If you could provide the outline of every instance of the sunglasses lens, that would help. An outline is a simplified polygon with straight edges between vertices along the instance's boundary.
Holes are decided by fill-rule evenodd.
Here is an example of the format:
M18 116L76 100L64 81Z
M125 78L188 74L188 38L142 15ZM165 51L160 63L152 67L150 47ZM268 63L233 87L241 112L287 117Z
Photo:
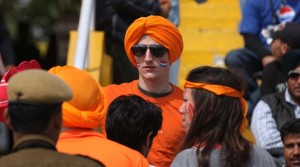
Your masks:
M150 45L150 46L138 44L136 45L134 45L131 49L134 55L138 57L139 57L143 56L146 52L148 47L149 47L151 54L156 57L163 57L167 51L168 50L164 47L160 45Z
M163 57L165 54L167 50L166 48L160 45L153 45L149 47L152 55L156 57Z
M147 48L147 46L143 45L134 45L131 49L134 55L138 57L139 57L143 56L146 52Z
M294 71L290 71L292 72L289 72L288 77L290 79L297 80L299 78L300 74L300 73Z

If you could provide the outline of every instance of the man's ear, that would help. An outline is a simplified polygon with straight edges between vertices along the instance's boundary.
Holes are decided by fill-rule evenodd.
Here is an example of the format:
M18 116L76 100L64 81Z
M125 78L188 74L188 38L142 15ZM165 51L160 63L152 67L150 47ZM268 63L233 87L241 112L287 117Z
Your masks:
M153 133L152 131L148 133L146 140L146 144L147 148L149 148L150 149L152 145L152 140L153 142L154 137L152 137Z
M4 114L4 118L7 126L11 129L13 129L13 127L11 123L10 117L8 112L8 108L7 107L4 109L4 113L2 114Z
M53 115L54 125L56 130L61 131L62 129L62 112L55 112Z
M286 54L287 51L291 49L290 48L288 45L289 44L283 43L283 46L282 44L280 48L282 53L285 54Z

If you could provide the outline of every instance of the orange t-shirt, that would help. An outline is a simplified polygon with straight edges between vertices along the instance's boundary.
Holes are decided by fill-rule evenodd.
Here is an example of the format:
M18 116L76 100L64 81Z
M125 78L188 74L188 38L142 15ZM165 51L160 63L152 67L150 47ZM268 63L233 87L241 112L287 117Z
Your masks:
M59 151L64 153L85 155L100 161L107 167L149 167L149 164L144 156L139 152L122 145L113 141L107 139L101 134L97 132L92 130L82 129L75 129L73 130L69 130L61 133L58 141L56 146Z
M133 94L138 95L149 101L154 103L161 107L163 111L162 113L163 117L162 128L154 139L151 149L147 158L150 164L159 167L169 167L176 154L178 150L178 147L183 139L185 134L185 131L182 124L182 117L180 112L178 111L183 102L183 91L179 88L173 84L173 91L169 95L162 97L156 98L150 97L142 93L138 88L138 80L135 80L129 83L125 83L118 85L113 84L105 87L104 89L107 100L107 106L117 97L121 95ZM106 123L103 121L102 125Z

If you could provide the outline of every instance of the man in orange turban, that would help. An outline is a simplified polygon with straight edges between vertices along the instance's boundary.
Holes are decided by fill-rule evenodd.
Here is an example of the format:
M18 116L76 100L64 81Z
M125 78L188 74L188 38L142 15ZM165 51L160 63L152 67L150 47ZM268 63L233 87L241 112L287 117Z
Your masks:
M117 97L121 95L130 94L138 95L151 102L156 104L162 108L163 119L162 128L160 132L154 139L152 147L147 158L150 164L161 167L169 167L176 153L178 146L183 139L185 132L181 120L181 115L178 111L183 99L183 91L179 88L169 82L170 65L180 56L183 49L183 43L181 34L175 26L169 21L160 16L149 16L147 17L142 17L134 21L129 27L126 32L124 44L127 55L132 64L138 69L139 75L139 79L131 82L118 85L113 84L105 87L104 89L106 96L108 105ZM105 125L103 121L101 125Z
M113 79L113 83L118 84L125 82L129 82L133 80L138 78L138 71L132 66L130 62L126 57L126 53L124 47L124 37L127 29L133 21L140 17L144 16L155 15L159 15L167 18L171 7L171 0L106 0L97 0L95 5L96 11L96 21L95 25L97 30L105 31L105 49L107 53L111 56L113 60L112 67L113 74L112 79Z
M104 117L105 105L105 96L102 88L87 72L71 66L64 66L62 67L58 66L50 69L49 72L59 77L69 85L73 93L73 98L69 101L63 103L62 111L63 115L63 131L60 135L59 139L57 143L57 148L60 152L85 155L98 160L107 166L114 167L118 167L122 166L127 167L149 167L149 164L142 154L136 151L115 142L106 139L105 136L93 130L93 128L97 128ZM117 160L113 159L117 156Z

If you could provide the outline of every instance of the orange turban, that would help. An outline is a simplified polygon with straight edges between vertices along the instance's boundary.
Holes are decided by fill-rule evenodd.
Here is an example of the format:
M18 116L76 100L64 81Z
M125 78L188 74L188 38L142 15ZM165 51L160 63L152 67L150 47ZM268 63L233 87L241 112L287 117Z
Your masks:
M124 44L125 49L128 57L131 62L135 67L136 65L135 56L131 50L132 46L136 44L142 37L142 36L146 35L150 36L153 40L162 45L168 49L169 59L171 64L178 59L182 52L183 48L183 44L182 37L175 25L166 19L160 16L156 16L150 15L152 16L144 17L139 17L141 18L135 20L128 28L125 35Z
M93 128L97 127L104 118L105 112L105 101L106 103L104 92L102 88L93 78L90 74L85 71L76 68L71 66L64 66L62 67L58 66L50 69L49 72L59 77L65 81L69 85L73 92L73 98L69 101L63 103L62 112L63 110L63 125L66 127L89 128Z

